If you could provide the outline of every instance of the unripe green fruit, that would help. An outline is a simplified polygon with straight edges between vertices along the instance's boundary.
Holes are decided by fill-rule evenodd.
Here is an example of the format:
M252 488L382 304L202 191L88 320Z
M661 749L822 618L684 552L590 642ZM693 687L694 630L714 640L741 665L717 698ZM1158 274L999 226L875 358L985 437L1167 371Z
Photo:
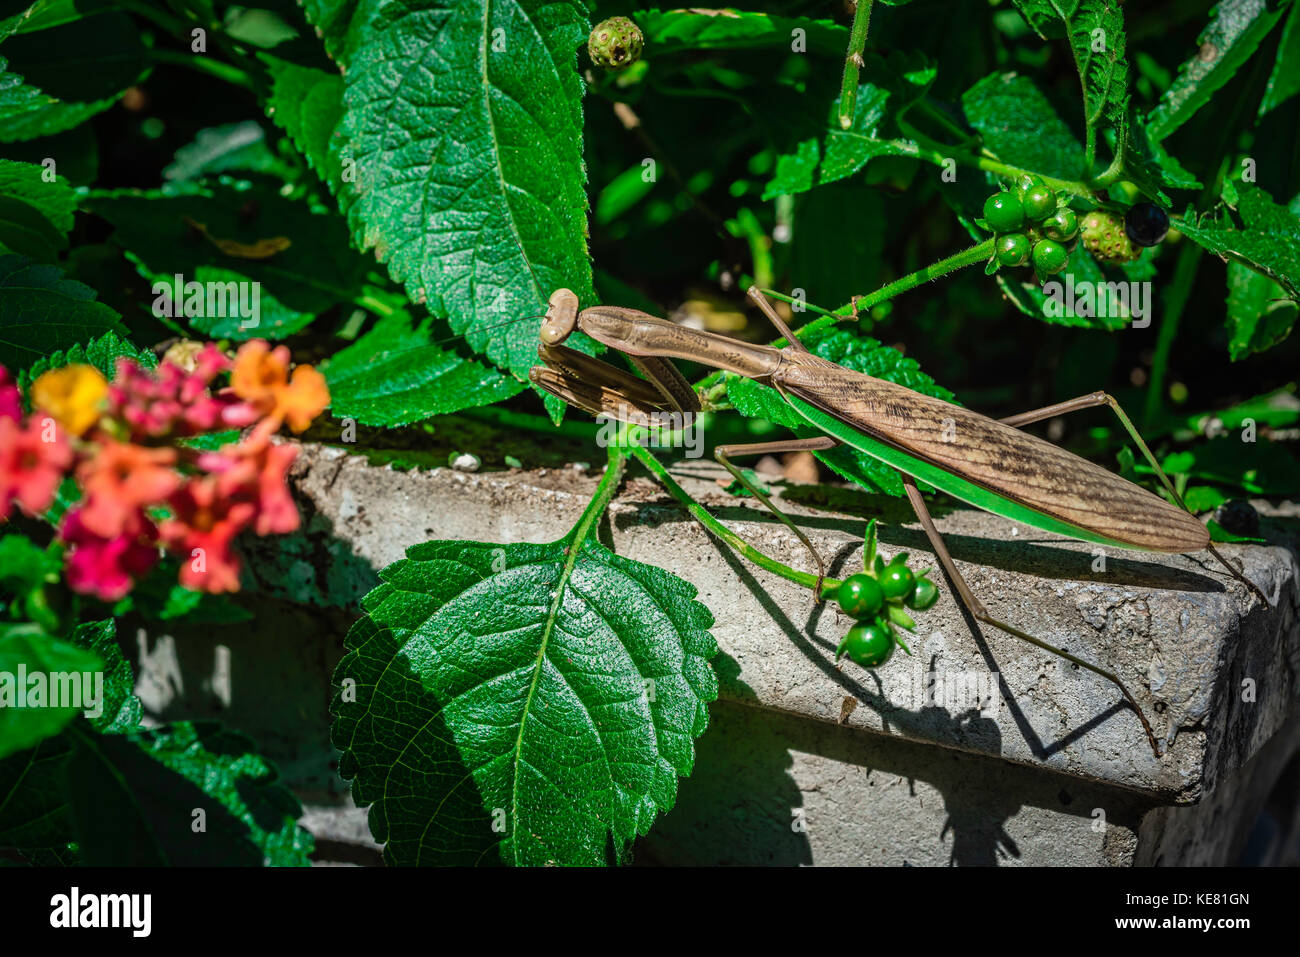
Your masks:
M1044 185L1035 185L1025 191L1022 202L1022 206L1026 217L1032 221L1039 221L1056 209L1056 197L1054 192L1048 187Z
M1011 267L1022 266L1027 262L1030 256L1031 248L1028 238L1019 232L998 237L996 244L996 253L998 261L1001 265Z
M1049 239L1042 239L1034 246L1032 256L1034 267L1041 274L1053 274L1063 270L1068 263L1069 254L1060 243Z
M844 652L856 663L864 667L876 667L886 662L892 654L894 647L893 635L887 625L877 620L854 625L849 631L842 645Z
M885 568L880 583L882 590L887 599L905 599L911 595L915 587L915 579L913 573L904 563L892 563Z
M880 609L884 602L884 595L880 585L873 577L865 573L857 573L846 578L839 586L836 597L841 609L847 614L861 621L873 617Z
M1111 265L1127 262L1137 258L1141 249L1127 236L1123 216L1107 210L1095 210L1086 214L1081 221L1081 235L1084 246L1101 263Z
M983 208L984 219L996 233L1010 232L1020 228L1024 222L1024 214L1021 203L1015 194L1010 192L1001 192L988 197Z
M932 581L924 576L916 580L916 587L911 597L905 601L907 607L914 610L923 611L933 606L938 600L938 589Z
M640 58L644 47L644 37L639 27L627 17L616 16L605 20L595 26L589 35L588 50L593 63L610 70L620 71L630 66Z
M1078 217L1069 207L1060 207L1046 217L1041 224L1041 229L1044 235L1059 242L1068 242L1077 235L1079 228Z

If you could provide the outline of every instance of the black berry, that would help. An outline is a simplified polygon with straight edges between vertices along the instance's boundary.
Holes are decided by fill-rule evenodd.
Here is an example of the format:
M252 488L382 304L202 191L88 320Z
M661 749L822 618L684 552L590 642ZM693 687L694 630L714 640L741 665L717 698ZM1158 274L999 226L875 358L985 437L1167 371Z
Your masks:
M1150 203L1139 203L1132 206L1127 212L1125 218L1125 231L1130 240L1137 245L1147 247L1158 245L1167 235L1170 223L1167 213L1159 207Z

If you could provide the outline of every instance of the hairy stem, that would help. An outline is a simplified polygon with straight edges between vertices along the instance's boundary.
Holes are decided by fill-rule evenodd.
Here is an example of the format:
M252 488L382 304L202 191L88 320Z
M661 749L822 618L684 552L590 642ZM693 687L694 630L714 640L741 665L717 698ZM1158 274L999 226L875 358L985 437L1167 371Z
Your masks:
M865 46L873 0L858 0L853 18L842 83L839 111L839 124L842 129L851 129L855 114L860 71L864 61L862 56Z

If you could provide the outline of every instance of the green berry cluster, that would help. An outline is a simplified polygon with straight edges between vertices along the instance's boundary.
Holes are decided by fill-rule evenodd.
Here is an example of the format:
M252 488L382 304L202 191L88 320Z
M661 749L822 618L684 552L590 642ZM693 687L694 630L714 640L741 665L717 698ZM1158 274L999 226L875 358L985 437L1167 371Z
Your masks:
M1059 195L1036 176L1027 174L1020 179L1016 187L994 194L986 200L983 210L983 224L995 233L995 252L989 268L990 274L1002 266L1017 267L1031 263L1040 280L1065 268L1069 260L1069 251L1079 231L1079 221L1063 195Z
M928 577L929 569L914 573L907 564L908 553L901 553L887 562L876 553L876 527L873 519L868 528L863 571L849 576L836 588L833 596L845 613L856 620L837 649L837 659L844 654L863 667L873 668L883 664L891 657L896 643L910 651L897 634L896 627L912 630L916 624L903 608L924 612L938 600L938 589Z

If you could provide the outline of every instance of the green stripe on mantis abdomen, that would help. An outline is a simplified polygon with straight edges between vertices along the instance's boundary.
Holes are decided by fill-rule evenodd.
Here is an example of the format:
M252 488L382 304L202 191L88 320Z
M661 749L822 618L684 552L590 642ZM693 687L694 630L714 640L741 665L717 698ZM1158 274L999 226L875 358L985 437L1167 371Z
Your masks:
M962 477L871 437L796 396L783 392L785 398L792 408L820 431L959 500L993 514L1030 527L1084 541L1130 549L1134 546L1047 514L1001 495Z

